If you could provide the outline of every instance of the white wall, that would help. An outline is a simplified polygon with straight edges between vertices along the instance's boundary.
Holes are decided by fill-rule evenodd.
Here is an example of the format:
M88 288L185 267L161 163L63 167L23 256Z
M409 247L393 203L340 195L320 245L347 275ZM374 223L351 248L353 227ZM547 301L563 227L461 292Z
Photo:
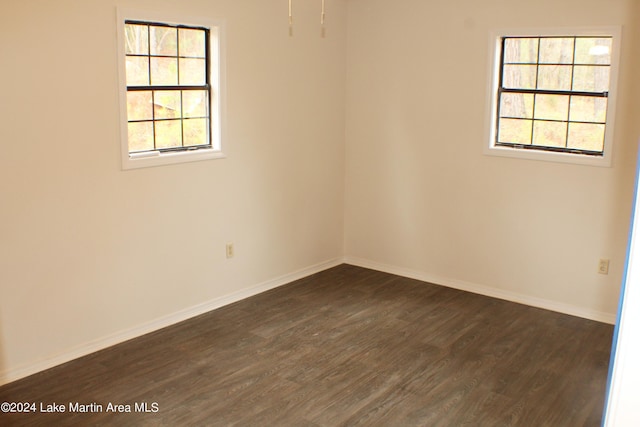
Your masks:
M637 404L640 400L640 393L638 386L640 379L640 343L637 338L640 326L640 214L637 203L640 199L636 192L636 210L633 222L633 237L629 246L628 261L620 317L617 330L612 361L610 368L610 392L605 406L606 416L603 425L609 427L632 427L637 426L640 416L640 408Z
M397 0L349 0L348 5L347 114L345 242L346 259L354 263L597 319L613 322L624 260L632 189L638 107L630 89L635 76L631 72L638 48L628 34L639 18L631 13L632 0L542 0L538 1L466 0L447 1ZM495 28L582 26L623 25L623 41L613 167L603 168L484 156L487 128L485 120L489 66L488 33ZM599 258L611 258L610 273L606 276L596 274Z
M610 373L609 395L605 407L605 416L603 425L609 427L632 427L637 425L640 418L640 393L638 386L640 379L640 365L638 361L640 357L640 343L637 338L640 327L640 216L639 208L640 198L637 192L640 188L636 188L636 207L633 228L634 238L629 243L629 252L627 256L627 270L625 280L625 294L621 295L624 307L620 306L619 320L617 327L617 342L614 342L614 350ZM640 28L636 24L630 33L636 47L640 42ZM637 76L640 72L640 60L635 54L635 61L632 65L632 75ZM637 97L640 92L640 81L636 78L632 80L631 90ZM633 16L640 19L640 2L635 2ZM637 121L639 115L636 109L634 116ZM640 137L636 143L640 144Z
M271 0L146 0L55 0L2 1L0 16L0 82L0 103L0 384L215 305L229 295L241 296L339 261L343 252L345 28L345 4L338 0L327 1L326 38L320 39L320 5L315 2L295 2L295 38L288 38L287 2ZM223 142L226 159L122 172L120 161L116 42L116 6L178 12L182 15L206 15L227 20L227 140ZM235 258L225 259L225 243L235 243Z

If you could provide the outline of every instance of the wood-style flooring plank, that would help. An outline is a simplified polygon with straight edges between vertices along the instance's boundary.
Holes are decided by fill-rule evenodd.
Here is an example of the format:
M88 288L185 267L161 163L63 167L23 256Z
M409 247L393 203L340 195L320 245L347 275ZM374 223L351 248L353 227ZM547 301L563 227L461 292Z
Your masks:
M33 402L46 405L54 402L68 406L73 402L90 405L157 403L157 413L66 413L0 414L0 426L80 425L335 426L598 426L602 415L613 326L348 265L342 265L314 275L1 387L0 402Z

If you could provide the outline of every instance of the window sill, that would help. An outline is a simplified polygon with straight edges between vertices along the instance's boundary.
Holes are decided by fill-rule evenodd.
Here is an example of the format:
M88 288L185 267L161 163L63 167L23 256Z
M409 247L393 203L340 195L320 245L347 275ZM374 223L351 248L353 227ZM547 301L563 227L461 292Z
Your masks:
M134 169L167 165L216 159L225 158L225 154L219 150L213 149L199 149L199 150L172 152L166 152L164 153L158 152L135 154L123 153L122 164L123 170Z
M606 167L611 167L611 162L610 155L605 151L605 156L591 156L580 154L544 151L529 150L509 147L497 146L486 147L483 154L488 155L532 160L565 163L593 166Z

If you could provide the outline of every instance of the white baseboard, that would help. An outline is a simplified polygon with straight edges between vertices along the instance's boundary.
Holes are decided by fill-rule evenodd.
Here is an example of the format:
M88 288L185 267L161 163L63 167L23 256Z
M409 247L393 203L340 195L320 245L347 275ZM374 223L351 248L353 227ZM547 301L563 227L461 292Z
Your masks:
M447 287L545 309L614 325L616 318L616 314L595 311L558 302L453 279L440 277L409 269L389 265L355 257L346 257L342 259L334 259L305 268L267 281L253 286L188 308L136 326L83 344L62 353L10 370L0 372L0 386L109 347L180 322L258 294L344 263L371 269L414 279Z
M597 311L571 305L559 302L495 288L459 280L431 275L427 273L389 265L355 257L345 257L344 262L351 265L363 267L447 287L531 306L574 316L609 324L615 324L616 318L616 314Z
M295 281L338 265L343 263L341 257L314 265L267 281L253 286L179 311L125 330L114 333L80 345L62 353L13 369L8 370L0 373L0 386L95 352L123 342L172 325L244 299Z

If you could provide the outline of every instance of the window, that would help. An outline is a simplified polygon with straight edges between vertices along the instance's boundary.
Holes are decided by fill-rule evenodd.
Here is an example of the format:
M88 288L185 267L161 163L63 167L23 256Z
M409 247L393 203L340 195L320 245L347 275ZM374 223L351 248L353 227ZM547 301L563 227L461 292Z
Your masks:
M490 154L503 154L521 157L592 164L609 165L612 141L615 74L618 38L615 31L603 31L584 34L570 31L564 34L541 35L535 34L501 35L494 39L496 54L492 100L492 114L490 138Z
M125 169L223 157L221 150L221 87L220 26L210 23L181 23L149 17L140 20L139 14L121 12L119 18L119 33L121 64L122 162Z

